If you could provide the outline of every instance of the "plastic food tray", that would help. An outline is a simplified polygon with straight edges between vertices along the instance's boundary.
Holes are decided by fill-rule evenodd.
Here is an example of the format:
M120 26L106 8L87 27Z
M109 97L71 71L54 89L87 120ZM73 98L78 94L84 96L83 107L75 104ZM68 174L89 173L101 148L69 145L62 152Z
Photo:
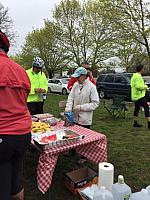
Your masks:
M47 147L51 146L62 145L69 143L73 141L74 142L84 138L84 136L82 135L80 135L73 131L68 129L58 129L60 130L52 131L48 131L44 133L40 133L40 132L32 134L32 138L35 142L35 144L37 144L41 146ZM57 138L55 141L50 141L47 143L41 142L41 139L46 136L50 136L54 135L55 133ZM70 138L68 137L67 139L67 136L71 136L71 135L75 137Z
M49 113L45 113L43 114L39 114L33 115L33 117L37 117L39 120L53 117L53 115Z
M46 118L39 120L46 123L50 125L50 126L54 126L57 125L58 122L62 120L59 118L59 119L55 117L49 117L51 118Z

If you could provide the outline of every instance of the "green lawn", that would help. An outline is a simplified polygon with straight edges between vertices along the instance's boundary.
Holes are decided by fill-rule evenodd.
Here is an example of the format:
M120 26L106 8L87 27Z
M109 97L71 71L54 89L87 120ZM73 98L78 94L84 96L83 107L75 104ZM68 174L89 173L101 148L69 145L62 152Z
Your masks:
M139 121L143 124L143 128L132 128L132 117L133 109L132 104L128 106L128 110L126 113L126 119L122 119L120 118L114 119L110 117L106 110L104 110L102 103L101 103L98 109L94 113L92 129L105 134L107 136L108 144L108 161L114 165L115 169L115 182L118 175L120 174L124 175L126 183L131 187L133 192L138 191L143 188L150 184L150 130L147 129L147 124L144 118L144 113L145 112L141 111L139 116L140 120ZM76 169L83 166L79 166L76 161L79 159L78 155L71 158L64 155L60 155L57 165L54 172L53 181L51 189L52 193L52 200L77 200L78 198L72 195L65 187L63 181L64 173ZM26 156L25 163L24 178L25 176L25 200L48 200L48 194L43 195L37 188L36 183L36 168L38 160L39 154L36 150L34 151L28 151ZM54 94L50 94L47 99L45 103L45 112L55 113L56 117L60 110L58 107L58 101L68 98L65 96ZM96 170L97 170L97 166L91 163L87 163L86 165L90 166Z

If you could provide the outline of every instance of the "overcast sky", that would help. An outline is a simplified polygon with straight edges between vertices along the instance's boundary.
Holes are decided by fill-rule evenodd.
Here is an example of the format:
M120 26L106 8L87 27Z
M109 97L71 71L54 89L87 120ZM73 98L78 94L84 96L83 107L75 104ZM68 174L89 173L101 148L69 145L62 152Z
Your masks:
M17 42L17 43L15 46L15 48L11 48L10 51L12 53L18 49L19 49L20 45L22 45L24 41L24 39L28 32L30 32L34 29L43 27L44 23L44 19L52 19L52 9L54 9L55 5L60 4L58 3L62 0L24 0L26 1L20 0L0 0L1 4L6 8L8 8L9 14L9 15L13 21L14 27L14 31L17 32L18 36L18 38L16 38Z

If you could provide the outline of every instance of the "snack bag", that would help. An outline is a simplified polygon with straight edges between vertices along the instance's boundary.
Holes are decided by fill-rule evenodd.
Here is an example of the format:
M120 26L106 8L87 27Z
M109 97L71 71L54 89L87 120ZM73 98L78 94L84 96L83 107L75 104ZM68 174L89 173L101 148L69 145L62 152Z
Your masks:
M66 126L70 126L74 124L74 121L73 112L71 111L67 112L66 111L64 117L65 123L64 125Z

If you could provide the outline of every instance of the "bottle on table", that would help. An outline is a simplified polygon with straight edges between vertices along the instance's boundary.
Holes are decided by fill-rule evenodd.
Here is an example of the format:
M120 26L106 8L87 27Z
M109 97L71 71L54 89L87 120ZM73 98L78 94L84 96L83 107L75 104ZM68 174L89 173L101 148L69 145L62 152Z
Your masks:
M103 186L101 186L98 190L94 192L93 200L116 200L114 199L113 198L112 193L110 191L106 190L107 189Z
M129 200L129 199L131 195L131 189L124 181L124 177L121 175L119 175L118 178L118 182L113 184L112 187L112 192L114 200Z
M40 93L40 96L41 100L45 100L46 98L46 94L44 93Z
M43 93L42 98L44 101L46 99L46 95L47 94Z

